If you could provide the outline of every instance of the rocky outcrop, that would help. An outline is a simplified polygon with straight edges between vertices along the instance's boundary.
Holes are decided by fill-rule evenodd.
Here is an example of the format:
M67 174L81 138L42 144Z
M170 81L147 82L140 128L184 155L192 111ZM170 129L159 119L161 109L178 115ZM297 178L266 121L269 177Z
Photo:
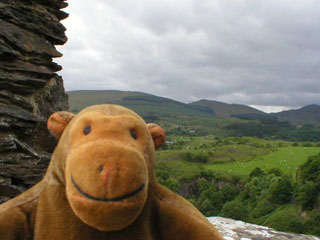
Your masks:
M193 181L187 182L182 180L180 183L180 188L178 190L178 194L186 198L191 198L195 196L198 192L198 184L196 180L191 180Z
M270 228L262 226L247 223L230 219L219 217L208 217L209 221L215 226L226 240L320 240L320 238L312 236L305 235L280 232Z
M63 80L56 72L62 67L53 62L53 58L63 56L56 49L54 45L60 45L66 43L65 27L59 22L69 15L60 10L68 5L62 0L1 0L0 5L0 203L15 196L41 179L47 167L50 157L50 153L55 145L54 139L49 136L46 127L46 120L51 113L68 108L67 97L64 91Z
M186 181L182 180L180 183L180 186L177 192L180 195L186 198L192 198L196 196L199 194L198 185L198 181L196 180ZM211 179L212 180L208 180L217 188L220 189L224 186L232 186L237 188L238 189L242 189L243 187L243 183L237 182L237 183L219 180Z

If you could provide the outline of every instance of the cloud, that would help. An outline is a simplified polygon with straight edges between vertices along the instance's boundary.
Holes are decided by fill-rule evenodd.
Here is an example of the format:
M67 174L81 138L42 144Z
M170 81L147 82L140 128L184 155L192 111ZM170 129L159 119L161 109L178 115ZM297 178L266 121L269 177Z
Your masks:
M313 103L320 104L319 64L320 60L320 4L318 0L295 1L281 0L256 1L252 0L205 0L201 1L191 0L180 1L170 0L153 0L113 1L97 0L91 2L83 0L68 0L70 6L66 9L71 16L62 23L67 27L68 44L58 49L65 54L63 58L55 60L64 67L62 74L67 90L86 89L112 89L141 91L168 97L185 102L189 102L204 98L233 103L262 106L278 108L298 107Z

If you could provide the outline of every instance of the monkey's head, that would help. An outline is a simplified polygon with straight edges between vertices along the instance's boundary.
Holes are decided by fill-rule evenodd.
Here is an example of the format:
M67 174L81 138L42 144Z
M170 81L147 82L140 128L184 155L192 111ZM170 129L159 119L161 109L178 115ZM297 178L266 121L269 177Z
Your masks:
M60 140L53 155L51 166L54 173L65 186L67 199L75 215L85 223L101 231L113 231L123 229L134 222L142 211L147 199L149 186L154 180L155 149L161 146L165 140L165 131L156 124L147 124L135 113L123 107L114 105L97 105L86 108L77 115L67 112L56 112L48 119L48 128L52 135Z

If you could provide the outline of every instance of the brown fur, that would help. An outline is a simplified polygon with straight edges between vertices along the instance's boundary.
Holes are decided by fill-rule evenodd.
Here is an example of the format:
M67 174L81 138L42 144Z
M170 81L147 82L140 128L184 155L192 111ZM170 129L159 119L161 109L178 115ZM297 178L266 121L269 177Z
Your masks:
M87 108L75 116L66 112L59 112L52 115L48 121L48 128L52 135L60 139L54 152L46 174L42 181L24 193L0 206L0 233L1 239L11 240L16 239L34 239L38 240L75 239L144 240L216 240L223 239L217 231L199 211L186 200L157 183L154 176L155 150L164 143L165 134L162 128L155 124L146 124L138 115L123 107L112 105L100 105Z

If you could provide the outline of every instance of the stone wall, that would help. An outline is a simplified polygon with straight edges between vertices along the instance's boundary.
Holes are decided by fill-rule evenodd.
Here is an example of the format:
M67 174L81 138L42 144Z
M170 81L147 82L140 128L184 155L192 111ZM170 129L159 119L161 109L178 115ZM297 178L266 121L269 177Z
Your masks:
M51 60L63 55L56 50L54 45L61 45L66 42L65 27L59 22L69 15L60 10L68 5L62 0L0 0L0 6L0 203L20 193L40 180L45 172L49 161L50 155L55 145L55 140L49 136L46 127L46 120L52 112L68 109L67 96L64 90L62 78L55 73L62 68Z

